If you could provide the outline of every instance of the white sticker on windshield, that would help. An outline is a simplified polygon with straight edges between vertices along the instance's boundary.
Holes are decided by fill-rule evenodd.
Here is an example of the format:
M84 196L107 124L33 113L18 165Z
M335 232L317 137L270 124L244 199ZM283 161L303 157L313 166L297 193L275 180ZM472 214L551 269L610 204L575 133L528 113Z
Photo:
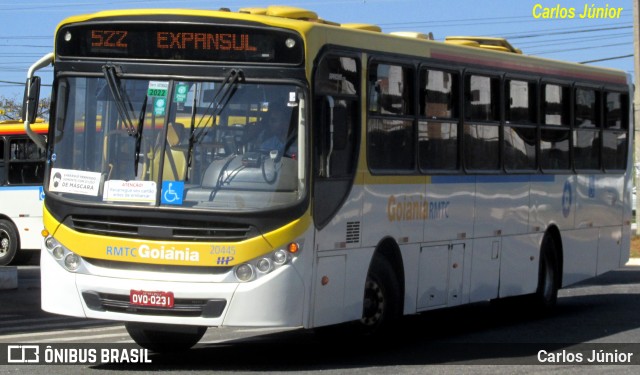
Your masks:
M147 93L148 96L153 97L166 97L168 93L169 83L170 82L160 81L150 81Z
M288 107L295 107L298 105L297 100L297 96L296 92L290 92L289 95L289 100L287 104Z
M55 168L52 168L50 175L49 187L49 191L56 192L78 194L92 196L98 196L101 174L98 172L93 172Z
M103 200L106 201L134 202L143 203L155 203L157 190L155 181L135 181L113 180L105 181L104 188Z

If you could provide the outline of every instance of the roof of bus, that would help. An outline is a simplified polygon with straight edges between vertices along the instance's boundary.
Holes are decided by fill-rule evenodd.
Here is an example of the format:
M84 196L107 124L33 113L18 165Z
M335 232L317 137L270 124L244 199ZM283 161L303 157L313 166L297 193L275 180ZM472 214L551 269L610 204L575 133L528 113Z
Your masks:
M5 135L15 135L26 134L23 121L15 120L7 120L3 121L0 121L0 136ZM31 124L31 129L35 132L41 134L47 133L49 123L42 121L35 123Z
M520 50L511 46L505 39L472 36L458 37L450 37L448 42L434 41L424 37L422 33L382 33L379 26L368 24L340 24L319 18L315 12L300 8L285 6L271 6L266 8L241 8L237 13L226 10L154 9L113 10L75 16L65 19L58 25L58 29L67 24L106 18L129 16L175 15L182 16L225 18L241 21L252 21L271 26L291 29L300 33L311 51L319 51L321 47L327 44L340 45L366 50L420 57L430 57L449 64L471 65L492 70L503 69L507 71L537 74L543 76L553 76L559 78L581 79L625 86L629 81L628 75L623 71L575 63L559 61L520 54ZM313 61L315 55L308 55L309 61Z

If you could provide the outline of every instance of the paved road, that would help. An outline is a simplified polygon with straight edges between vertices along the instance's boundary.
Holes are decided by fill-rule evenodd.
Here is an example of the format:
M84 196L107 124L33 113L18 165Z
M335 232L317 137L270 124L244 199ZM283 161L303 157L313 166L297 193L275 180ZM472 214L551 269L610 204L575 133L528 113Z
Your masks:
M151 365L121 365L31 366L27 368L22 365L0 366L0 372L60 373L69 374L82 373L88 369L100 370L101 374L120 373L125 369L146 371L165 370L184 374L194 370L222 373L251 373L255 372L321 374L419 374L435 372L444 374L473 373L501 374L558 373L576 374L609 372L636 374L639 367L626 365L585 366L574 363L554 363L544 366L523 365L537 363L537 354L542 350L552 353L580 353L587 357L592 350L632 352L640 358L640 305L640 266L628 266L560 292L559 305L555 315L548 317L537 317L519 305L517 300L504 304L481 303L452 309L434 311L404 319L398 329L403 334L382 342L346 340L340 337L320 337L303 330L284 331L210 328L200 344L189 352L178 355L150 355ZM36 267L20 269L20 286L18 290L0 293L0 342L45 343L126 343L130 341L120 324L59 317L39 311L37 273ZM46 328L47 324L68 325L62 332L59 327ZM67 319L56 323L50 319Z

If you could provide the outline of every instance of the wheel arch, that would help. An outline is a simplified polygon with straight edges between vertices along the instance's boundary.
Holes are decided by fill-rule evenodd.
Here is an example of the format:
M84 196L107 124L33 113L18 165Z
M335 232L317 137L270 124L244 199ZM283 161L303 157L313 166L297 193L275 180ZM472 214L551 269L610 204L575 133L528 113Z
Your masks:
M16 236L17 242L17 248L19 252L21 248L21 242L20 233L16 224L11 218L5 215L1 214L0 215L0 220L4 220L8 222L13 228Z
M400 300L401 306L399 306L401 312L405 311L404 310L405 282L404 264L400 248L396 241L391 237L385 237L380 241L376 247L373 257L380 257L390 264L400 287Z

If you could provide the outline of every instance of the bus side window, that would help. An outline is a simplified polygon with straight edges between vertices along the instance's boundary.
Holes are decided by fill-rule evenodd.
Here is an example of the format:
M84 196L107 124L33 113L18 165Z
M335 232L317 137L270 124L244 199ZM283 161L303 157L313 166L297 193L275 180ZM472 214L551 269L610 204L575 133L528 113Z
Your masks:
M31 140L23 138L19 138L10 140L10 155L8 163L8 169L9 175L8 182L11 184L42 184L44 175L44 151L39 149Z

